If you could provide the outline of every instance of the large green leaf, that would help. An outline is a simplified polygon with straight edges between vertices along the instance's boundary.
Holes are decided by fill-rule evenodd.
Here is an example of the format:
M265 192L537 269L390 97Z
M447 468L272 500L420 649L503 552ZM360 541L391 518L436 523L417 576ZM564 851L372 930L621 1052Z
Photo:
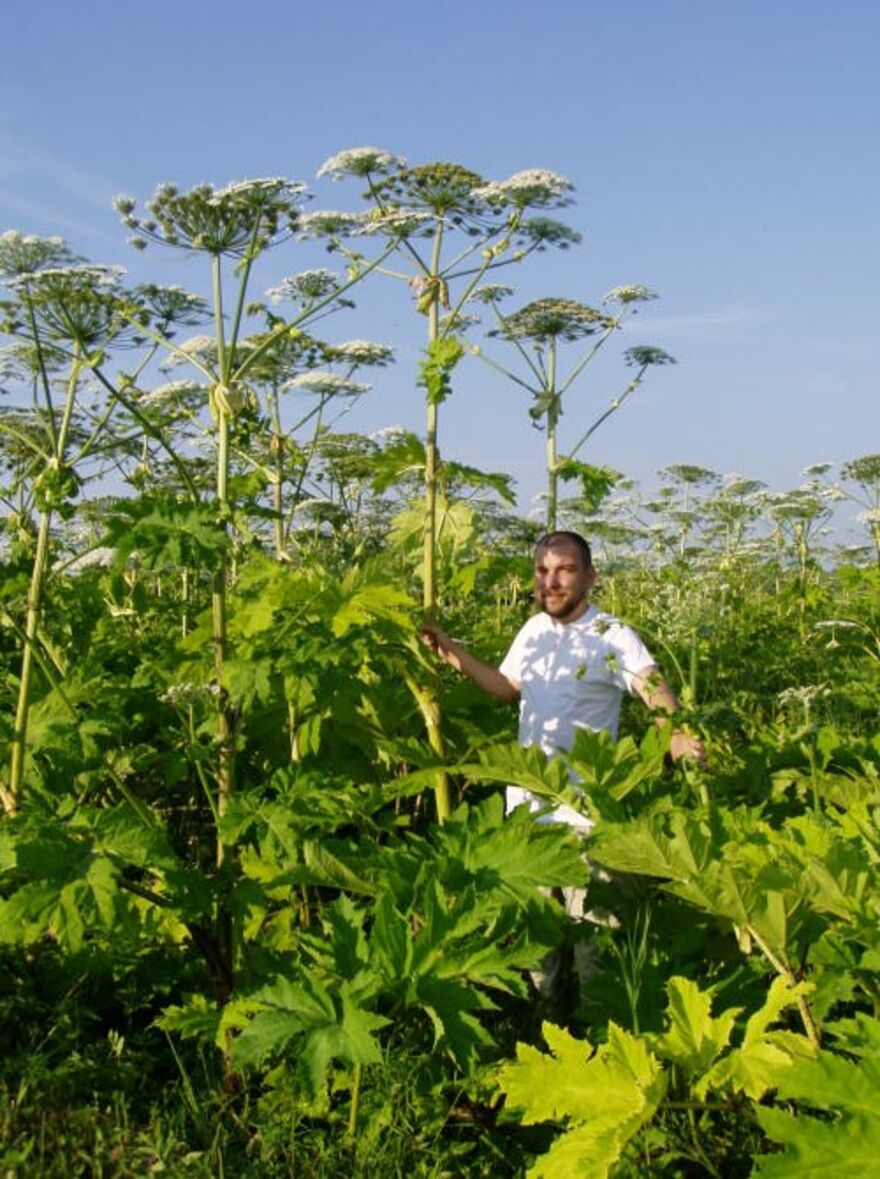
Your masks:
M566 1123L567 1129L547 1153L528 1174L547 1177L565 1174L580 1174L603 1179L632 1136L653 1117L666 1091L667 1076L644 1042L611 1023L608 1030L608 1041L593 1054L590 1044L553 1025L545 1023L543 1031L550 1053L543 1053L527 1045L517 1045L517 1061L501 1067L497 1075L498 1086L526 1123L550 1121Z
M768 1137L787 1146L784 1154L764 1156L758 1161L752 1174L780 1179L790 1176L826 1177L850 1175L880 1176L880 1062L876 1055L854 1062L828 1052L822 1052L815 1059L796 1060L779 1075L776 1086L779 1099L800 1102L805 1108L796 1114L776 1109L757 1109L758 1120ZM836 1111L838 1116L832 1121L809 1116L806 1110Z
M715 1063L693 1088L697 1096L704 1100L709 1089L728 1091L741 1091L757 1101L780 1084L780 1080L798 1057L810 1057L816 1052L808 1038L788 1032L770 1030L770 1026L778 1021L784 1010L794 1004L806 988L803 983L791 988L783 977L776 977L771 985L765 1003L747 1022L742 1043Z
M667 985L669 1000L667 1011L668 1027L664 1034L653 1039L653 1047L659 1056L678 1065L687 1073L703 1073L728 1044L740 1008L729 1008L716 1018L711 1015L712 997L710 992L703 991L691 980L681 977L672 977Z

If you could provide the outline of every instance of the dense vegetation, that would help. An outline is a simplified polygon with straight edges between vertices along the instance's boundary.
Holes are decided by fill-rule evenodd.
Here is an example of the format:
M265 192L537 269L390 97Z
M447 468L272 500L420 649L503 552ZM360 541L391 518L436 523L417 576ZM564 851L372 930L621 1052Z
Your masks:
M329 160L325 173L355 175L366 188L366 213L302 213L301 186L284 180L158 192L143 217L127 197L116 202L139 247L150 242L206 256L211 294L207 300L172 286L126 287L118 272L77 259L63 242L8 233L0 239L6 404L0 416L3 516L0 888L0 1165L9 1175L747 1175L872 1174L880 1151L880 952L876 866L880 843L878 456L864 456L783 496L751 480L678 465L649 500L617 473L559 450L560 400L645 288L617 288L599 310L553 298L505 316L487 273L577 237L542 211L568 202L563 178L533 171L493 184L454 164L407 165L365 148ZM706 739L709 769L668 766L665 735L631 702L619 744L586 733L564 761L516 747L511 713L430 660L416 637L426 611L487 658L498 657L529 609L530 546L543 526L514 515L508 479L440 459L436 418L460 362L485 359L465 303L491 311L495 346L515 349L546 445L547 517L591 535L601 569L600 603L638 628L682 696L684 722ZM390 363L390 350L363 340L326 343L313 326L386 267L409 282L425 326L426 434L347 435L326 424L340 399L359 396L361 370ZM539 1000L527 975L551 949L577 938L548 892L588 874L577 837L520 810L504 820L500 786L511 781L587 809L596 822L588 838L595 974L585 994ZM322 235L347 272L305 271L253 302L253 270L267 249L299 234ZM864 508L865 546L834 552L822 532L841 496ZM622 400L666 354L640 347ZM589 349L562 378L556 350L589 336Z

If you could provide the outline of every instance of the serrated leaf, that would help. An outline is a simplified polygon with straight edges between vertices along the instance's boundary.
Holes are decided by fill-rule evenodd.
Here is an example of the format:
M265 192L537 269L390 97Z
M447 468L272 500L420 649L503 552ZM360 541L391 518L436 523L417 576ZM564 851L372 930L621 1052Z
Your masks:
M411 930L408 920L397 910L393 896L387 892L380 899L375 909L375 917L370 939L370 946L377 959L382 971L390 980L397 981L405 979L409 973L411 958Z
M172 1005L165 1008L161 1016L155 1021L156 1026L167 1032L174 1032L185 1038L211 1044L216 1043L218 1029L220 1022L220 1012L216 1005L210 1002L205 995L195 994L187 998L184 1005Z
M434 1025L436 1047L449 1051L461 1067L468 1071L477 1061L479 1048L492 1046L493 1041L483 1026L471 1013L476 1008L491 1005L475 989L454 980L430 977L418 978L414 988L416 997Z
M769 1026L778 1020L783 1010L797 1002L798 995L808 989L803 983L790 988L783 977L777 976L771 985L765 1004L747 1022L742 1044L715 1063L694 1087L694 1093L703 1100L709 1089L742 1091L755 1100L760 1100L765 1094L779 1086L782 1078L795 1061L795 1054L810 1055L815 1051L807 1038L790 1033L780 1034L769 1030Z
M412 615L412 602L406 593L391 585L369 582L356 587L337 609L331 621L332 630L335 636L342 637L354 626L364 625L376 618L382 618L396 623L403 628L409 629Z
M535 1162L527 1172L527 1179L559 1179L563 1176L576 1176L580 1179L607 1179L613 1165L619 1158L625 1144L624 1131L610 1130L601 1123L586 1123L562 1134L553 1144L548 1152Z
M620 1127L626 1138L652 1116L665 1092L667 1078L643 1041L610 1023L607 1043L591 1055L590 1043L577 1040L566 1031L551 1024L544 1024L543 1033L551 1055L521 1044L517 1046L517 1062L501 1067L497 1083L512 1105L523 1111L522 1119L525 1123L568 1119L574 1122L600 1125L608 1132Z
M660 1056L673 1062L689 1073L703 1073L727 1045L740 1008L730 1008L716 1018L711 1015L712 997L710 991L703 991L691 980L677 976L670 979L667 988L669 1001L666 1013L669 1025L665 1033L654 1040L655 1049Z
M755 1111L759 1124L769 1138L786 1146L785 1153L759 1156L751 1175L765 1179L841 1179L845 1176L872 1179L880 1178L880 1123L876 1116L854 1115L844 1121L828 1123L803 1115L798 1116L779 1110L758 1107Z

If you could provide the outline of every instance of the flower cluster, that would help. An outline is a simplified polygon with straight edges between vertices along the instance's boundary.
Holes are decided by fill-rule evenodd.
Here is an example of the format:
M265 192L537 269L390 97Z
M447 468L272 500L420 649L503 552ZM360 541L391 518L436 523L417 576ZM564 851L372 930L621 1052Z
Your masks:
M337 344L326 345L325 350L329 360L335 360L354 365L384 366L393 360L393 349L389 346L361 339L354 339Z
M603 304L616 303L626 305L636 302L644 302L658 298L657 294L642 284L626 284L614 287L606 293L602 300Z
M282 386L283 391L295 391L300 390L325 397L336 396L357 396L370 390L370 385L350 380L336 373L325 371L312 371L299 374Z
M79 261L70 251L62 238L57 236L45 238L34 235L24 235L13 229L0 234L0 276L9 278L19 275L31 274L48 266L57 266L63 264L72 264Z
M217 347L215 338L205 335L195 335L177 344L177 351L163 360L161 367L167 369L185 363L185 357L190 357L194 360L203 364L215 363L217 356ZM179 354L184 353L184 358Z
M136 216L134 199L126 196L116 197L114 205L125 226L134 232L133 245L143 249L149 241L205 252L215 256L253 257L298 227L305 187L301 182L280 178L263 178L233 182L221 188L202 183L182 194L174 184L161 184L147 206L150 216L143 218Z
M329 177L337 181L347 176L366 177L376 174L386 174L393 169L404 166L405 160L379 148L366 146L341 151L327 159L317 171L317 178Z
M18 274L7 279L7 285L19 293L22 304L26 304L30 318L38 325L43 344L64 349L73 343L84 353L95 353L111 342L118 344L136 339L133 334L132 313L137 311L136 305L120 290L120 279L124 271L121 267L82 264L67 266L55 266Z
M563 250L580 243L582 239L581 234L556 219L547 217L524 218L517 227L516 234L519 240L524 240L540 251L550 246L555 246Z
M573 341L614 327L614 321L604 313L573 300L565 298L544 298L529 303L518 311L504 318L502 327L493 330L488 334L511 339L529 339L540 342L555 339Z
M301 240L315 240L325 238L357 236L364 232L369 218L369 212L355 213L330 210L318 210L302 215L299 221L299 236Z
M660 347L645 345L636 345L627 349L624 354L626 364L634 367L645 368L649 366L659 366L677 363L673 357Z
M205 321L210 315L208 305L205 299L190 292L175 284L164 285L149 283L139 285L133 292L134 297L147 313L151 321L158 323L163 334L171 336L170 328L174 325L194 326Z
M522 209L528 207L539 208L562 207L571 203L570 193L574 190L570 180L551 170L533 168L518 172L503 181L493 181L482 185L475 191L474 196L490 205L504 205Z
M198 399L203 400L207 395L207 389L204 385L189 379L178 379L160 385L146 393L138 400L141 408L157 408L169 406L173 408L188 400Z
M494 304L514 293L513 288L502 284L494 283L487 283L475 287L468 296L468 301L488 305Z
M266 296L274 305L289 300L304 303L310 303L329 296L343 284L337 273L325 268L315 268L284 278L279 285L267 290Z

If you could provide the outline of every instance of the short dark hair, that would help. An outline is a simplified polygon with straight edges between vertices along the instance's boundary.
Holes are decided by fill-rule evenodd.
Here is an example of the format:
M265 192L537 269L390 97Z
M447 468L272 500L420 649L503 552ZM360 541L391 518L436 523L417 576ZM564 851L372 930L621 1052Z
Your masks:
M542 551L560 546L569 545L577 549L582 558L585 567L591 567L592 563L591 549L587 541L578 533L571 531L560 530L548 533L541 537L536 544L535 551L536 555Z

